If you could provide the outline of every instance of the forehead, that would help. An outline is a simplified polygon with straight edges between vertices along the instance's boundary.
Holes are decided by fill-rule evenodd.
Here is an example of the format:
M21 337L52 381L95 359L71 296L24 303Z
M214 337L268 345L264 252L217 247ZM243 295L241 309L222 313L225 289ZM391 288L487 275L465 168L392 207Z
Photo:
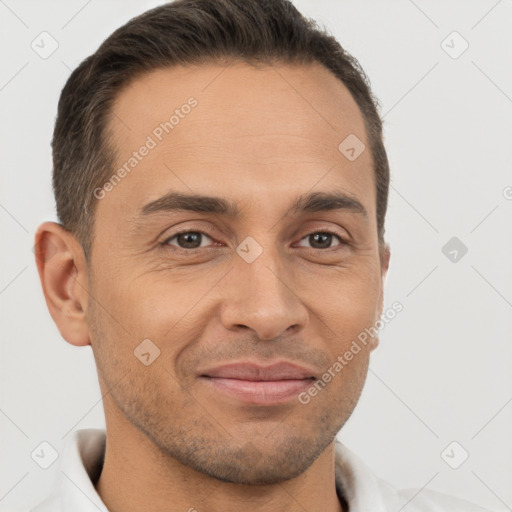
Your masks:
M132 82L119 93L114 104L110 127L127 143L138 143L141 137L152 132L155 125L169 120L171 115L193 97L197 100L197 107L186 123L193 130L175 129L172 135L180 135L184 144L200 134L204 140L213 142L225 136L262 135L267 131L279 129L279 135L292 137L309 135L313 144L323 142L336 150L340 138L349 130L358 134L360 138L365 137L364 121L361 112L344 84L320 64L311 64L306 66L268 65L256 67L237 61L228 65L212 64L196 66L179 66L157 70L146 74ZM210 125L203 125L207 117Z
M229 195L247 198L261 196L278 203L283 194L290 192L296 197L304 188L326 190L333 186L345 188L348 194L369 196L368 211L372 211L374 182L372 158L369 150L364 151L355 161L350 161L339 150L340 142L353 135L369 148L361 112L347 88L331 73L318 63L305 66L275 65L255 66L238 62L227 65L214 64L165 68L145 74L123 89L115 101L109 126L117 155L116 170L124 167L123 177L100 205L103 210L107 205L123 210L141 205L171 190L209 194L214 187L218 195Z

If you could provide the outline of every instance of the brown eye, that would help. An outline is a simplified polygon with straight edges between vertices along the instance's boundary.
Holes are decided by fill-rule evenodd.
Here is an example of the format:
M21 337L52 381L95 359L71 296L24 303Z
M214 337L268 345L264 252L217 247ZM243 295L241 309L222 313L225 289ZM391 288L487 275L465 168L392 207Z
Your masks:
M164 245L176 246L181 249L195 249L203 247L202 243L205 237L211 240L209 236L202 232L198 231L187 231L185 232L178 233L169 238L164 241ZM176 243L172 243L175 239Z
M323 232L318 232L312 233L300 240L302 241L307 240L310 244L311 248L316 249L328 249L334 246L343 245L344 241L340 236L334 233L321 231ZM333 241L337 241L338 243L333 245Z

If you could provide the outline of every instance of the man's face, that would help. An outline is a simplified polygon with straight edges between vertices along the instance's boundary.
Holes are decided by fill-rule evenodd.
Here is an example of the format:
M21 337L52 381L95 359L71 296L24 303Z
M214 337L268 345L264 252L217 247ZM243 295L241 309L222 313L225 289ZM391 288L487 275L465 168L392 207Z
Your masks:
M306 404L297 399L347 351L359 333L376 322L382 308L383 269L377 235L375 186L372 159L361 113L346 88L322 66L254 68L238 62L226 68L215 65L166 69L143 76L118 95L110 125L118 155L116 171L138 153L126 168L131 170L97 202L89 285L92 297L86 311L92 344L105 397L107 424L141 429L163 453L196 470L226 481L255 484L277 482L299 475L326 449L355 407L366 377L371 343L367 345ZM217 197L237 207L223 212L210 200L201 211L173 208L168 193ZM339 143L353 133L368 147L353 162L338 150ZM296 199L318 193L346 195L334 209L317 200L308 208ZM171 130L160 127L175 113Z

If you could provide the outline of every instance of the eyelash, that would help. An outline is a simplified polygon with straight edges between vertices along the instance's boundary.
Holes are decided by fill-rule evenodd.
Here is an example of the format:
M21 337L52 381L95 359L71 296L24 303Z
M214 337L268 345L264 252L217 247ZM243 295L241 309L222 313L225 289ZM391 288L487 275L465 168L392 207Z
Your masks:
M214 238L206 232L201 230L194 230L188 229L176 233L169 237L164 240L160 245L164 248L172 247L172 249L178 252L187 253L191 253L202 249L206 249L206 247L202 247L190 249L187 249L175 246L171 246L169 242L177 237L182 234L193 233L198 233L206 236L212 239ZM350 245L349 242L338 233L329 229L323 229L309 233L300 239L301 241L310 236L316 234L328 234L332 235L337 238L340 243L339 246L346 246ZM325 252L338 246L336 246L325 249L319 249L311 248L311 250L320 251Z

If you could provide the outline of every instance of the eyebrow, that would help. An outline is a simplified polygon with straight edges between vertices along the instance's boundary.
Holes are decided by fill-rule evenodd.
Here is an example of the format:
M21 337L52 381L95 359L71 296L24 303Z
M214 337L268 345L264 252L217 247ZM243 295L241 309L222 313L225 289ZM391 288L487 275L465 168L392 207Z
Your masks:
M240 217L241 211L237 203L231 202L223 198L202 195L171 192L146 204L139 212L142 217L157 213L187 211L220 215L235 219ZM367 220L369 214L361 202L343 192L314 192L299 196L293 202L287 213L296 214L340 210L344 210L360 214Z

